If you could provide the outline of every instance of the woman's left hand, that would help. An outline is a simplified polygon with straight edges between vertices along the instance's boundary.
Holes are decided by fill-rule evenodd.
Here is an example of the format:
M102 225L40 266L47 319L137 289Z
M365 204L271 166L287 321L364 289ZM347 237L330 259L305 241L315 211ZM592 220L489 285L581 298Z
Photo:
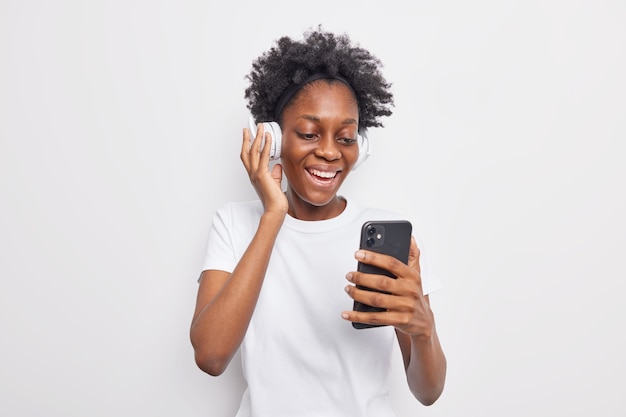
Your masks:
M355 257L360 262L379 267L392 273L396 279L383 275L370 274L354 271L348 273L346 278L353 284L346 287L346 292L355 300L368 305L385 309L387 311L375 312L343 311L342 317L348 321L380 325L390 325L402 332L412 336L430 338L434 331L434 318L427 299L423 294L419 262L420 251L414 238L412 238L409 255L408 265L391 256L364 250L357 251ZM370 291L357 288L356 285L367 287L381 292Z

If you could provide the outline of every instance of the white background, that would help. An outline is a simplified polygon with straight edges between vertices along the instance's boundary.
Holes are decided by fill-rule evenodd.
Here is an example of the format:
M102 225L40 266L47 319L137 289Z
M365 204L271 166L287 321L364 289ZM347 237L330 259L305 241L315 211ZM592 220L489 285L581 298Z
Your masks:
M624 141L626 133L626 4L622 1L427 1L401 2L320 0L306 4L292 1L62 1L1 0L0 9L0 414L15 416L233 416L242 388L238 360L218 379L195 368L188 332L210 217L225 201L255 198L238 158L241 131L247 120L243 91L252 60L282 35L297 36L321 22L326 29L345 32L384 61L385 76L392 82L396 106L384 129L371 131L374 155L347 181L344 192L362 201L403 211L411 216L445 288L431 296L449 366L446 391L433 407L422 407L409 395L397 357L391 379L392 397L398 416L624 416L626 360L623 253L626 248Z

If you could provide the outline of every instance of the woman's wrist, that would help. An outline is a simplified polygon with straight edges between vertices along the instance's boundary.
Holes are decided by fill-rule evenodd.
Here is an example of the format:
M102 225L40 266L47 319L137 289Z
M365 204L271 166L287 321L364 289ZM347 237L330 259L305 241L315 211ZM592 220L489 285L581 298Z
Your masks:
M261 225L265 224L270 225L277 225L280 227L284 221L287 213L286 211L278 210L268 210L263 213L261 217L260 224Z

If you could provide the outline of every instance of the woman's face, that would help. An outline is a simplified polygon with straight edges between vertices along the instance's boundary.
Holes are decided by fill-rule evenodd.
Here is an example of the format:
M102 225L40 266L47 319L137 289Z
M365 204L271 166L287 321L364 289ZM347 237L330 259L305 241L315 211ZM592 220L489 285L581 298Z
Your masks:
M338 190L357 160L358 154L357 136L358 132L358 106L351 90L340 81L319 80L306 85L298 94L292 104L285 108L282 115L282 128L283 138L281 156L283 169L289 185L287 192L291 214L298 218L311 220L335 217L344 209L344 202L337 197Z

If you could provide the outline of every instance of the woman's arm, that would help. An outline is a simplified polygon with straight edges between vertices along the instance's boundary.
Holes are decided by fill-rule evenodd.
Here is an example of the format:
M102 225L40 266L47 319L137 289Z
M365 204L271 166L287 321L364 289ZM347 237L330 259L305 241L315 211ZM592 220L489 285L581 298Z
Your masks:
M429 336L425 334L418 336L412 336L396 330L397 337L401 351L409 387L414 396L424 405L431 405L439 398L443 390L446 376L446 370L447 362L438 338L433 317L432 322L432 330ZM426 303L430 306L428 296L425 296ZM428 308L431 316L432 318L432 311Z
M282 167L277 164L269 171L269 158L270 146L266 146L260 151L261 138L264 134L262 125L259 125L256 139L250 146L250 131L244 128L241 159L248 173L251 182L260 198L264 208L256 233L232 273L215 270L202 271L195 309L190 331L191 342L194 349L196 364L204 371L212 375L219 375L224 371L243 339L256 305L276 238L286 215L288 206L287 200L281 189ZM271 140L268 134L266 138L267 143Z
M283 220L280 216L263 215L257 231L246 251L232 273L215 270L202 271L190 335L197 365L203 371L215 376L220 375L226 368L242 341L253 313L261 288L276 236Z

